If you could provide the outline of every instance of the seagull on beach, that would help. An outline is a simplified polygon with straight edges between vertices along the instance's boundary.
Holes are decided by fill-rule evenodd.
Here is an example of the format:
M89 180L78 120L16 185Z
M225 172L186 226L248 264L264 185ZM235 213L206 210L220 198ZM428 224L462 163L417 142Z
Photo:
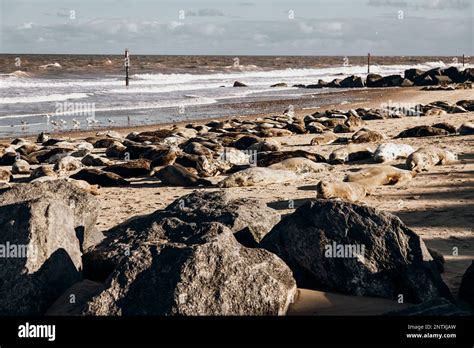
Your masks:
M109 118L107 120L109 124L111 124L115 123L115 121Z
M77 119L72 119L73 125L74 123L73 128L79 128L80 126L80 121L76 120Z

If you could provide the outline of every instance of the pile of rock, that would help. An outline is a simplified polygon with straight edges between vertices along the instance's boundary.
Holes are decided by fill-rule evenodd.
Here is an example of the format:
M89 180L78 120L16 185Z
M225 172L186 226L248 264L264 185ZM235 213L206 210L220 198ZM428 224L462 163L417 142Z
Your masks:
M313 88L350 88L373 87L377 88L386 87L400 87L423 86L442 86L453 85L451 89L462 88L472 88L469 82L474 82L474 69L468 68L460 70L456 67L449 67L447 68L434 68L430 70L424 71L417 69L409 69L405 71L403 76L397 75L382 76L377 74L368 74L365 80L362 78L354 75L341 79L335 79L331 82L327 82L320 80L315 84L306 85L306 86L299 85L296 87Z
M444 298L445 313L457 313L452 296L440 276L440 268L421 238L394 216L371 208L329 200L318 200L309 202L281 220L277 213L256 200L231 198L226 191L205 192L197 191L178 199L166 208L147 215L133 218L105 232L105 238L93 229L99 207L95 197L64 180L20 185L0 195L0 243L10 243L9 252L14 251L13 246L26 245L29 252L23 257L2 257L0 271L3 281L0 285L0 315L26 314L75 315L284 315L295 297L297 286L313 289L323 289L361 296L374 296L412 303L422 303L427 312ZM463 278L461 294L469 302L472 291L471 269ZM75 302L67 301L74 294Z

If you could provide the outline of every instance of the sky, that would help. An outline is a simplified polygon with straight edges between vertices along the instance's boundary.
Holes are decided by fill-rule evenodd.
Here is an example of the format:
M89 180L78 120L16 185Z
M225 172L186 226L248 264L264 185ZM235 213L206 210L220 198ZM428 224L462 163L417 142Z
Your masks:
M248 55L365 55L369 52L376 55L474 55L474 0L119 0L0 0L0 53L122 54L125 47L133 54Z

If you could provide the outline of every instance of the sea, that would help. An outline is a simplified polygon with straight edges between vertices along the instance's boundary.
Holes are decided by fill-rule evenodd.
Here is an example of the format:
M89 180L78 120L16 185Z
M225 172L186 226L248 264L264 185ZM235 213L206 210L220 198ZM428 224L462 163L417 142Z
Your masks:
M293 87L298 84L314 84L320 79L327 81L352 75L366 77L368 70L368 57L253 56L236 57L228 56L176 56L130 55L129 66L129 86L125 85L125 61L123 55L62 55L4 54L0 57L0 137L22 136L43 131L53 132L147 125L256 114L282 113L282 105L296 105L306 108L316 108L331 99L342 104L349 102L341 89L309 89ZM456 66L462 68L461 57L370 57L370 72L382 75L403 74L404 70L411 68L426 70L437 67ZM244 83L248 87L233 87L235 80ZM279 83L285 83L286 87L270 87ZM474 67L466 61L464 67ZM277 104L271 101L284 101Z

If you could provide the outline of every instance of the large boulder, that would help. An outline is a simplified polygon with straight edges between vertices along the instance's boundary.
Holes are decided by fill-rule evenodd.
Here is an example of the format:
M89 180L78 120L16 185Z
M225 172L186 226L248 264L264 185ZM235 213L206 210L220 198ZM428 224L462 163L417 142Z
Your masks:
M470 304L473 308L474 306L474 260L472 263L463 275L461 283L459 290L459 297L463 300Z
M380 87L379 82L382 78L382 76L377 74L368 74L366 78L366 83L367 87Z
M280 219L279 213L255 200L245 198L231 199L226 192L209 192L197 191L191 194L179 198L164 210L159 210L151 214L133 218L122 223L105 232L106 238L99 244L84 255L84 273L87 278L100 281L104 281L124 257L140 245L158 241L184 243L194 236L200 234L203 227L208 232L212 230L218 230L220 226L224 225L231 229L238 241L242 244L249 247L256 247L263 238Z
M86 279L84 279L74 284L63 293L52 305L45 313L45 315L52 316L77 316L81 315L85 304L104 289L103 283L96 282Z
M405 79L407 79L413 82L415 81L415 80L418 76L422 76L425 72L421 70L413 68L414 69L411 69L405 70L404 75Z
M463 77L465 81L470 81L474 82L474 69L472 68L466 68L462 73Z
M359 88L364 87L364 82L361 77L360 77L353 75L344 79L340 82L340 86L344 88Z
M229 229L222 225L220 229L208 231L204 229L190 241L183 243L155 243L143 244L133 253L122 261L106 283L106 289L89 301L82 312L87 315L273 315L281 315L285 314L296 293L296 284L289 268L277 256L262 249L252 249L244 247L238 243Z
M103 237L102 233L96 229L96 225L100 209L100 202L94 195L63 179L64 180L55 180L25 184L20 184L0 194L0 206L5 206L18 203L35 200L42 198L49 198L70 207L73 213L74 225L75 233L79 241L82 250L83 250L98 243Z
M0 206L0 315L42 315L60 294L80 279L80 271L82 267L80 246L74 228L74 213L70 206L63 201L48 196Z
M444 296L451 298L448 288L443 282L434 262L421 238L406 226L395 216L372 208L338 201L324 200L316 200L303 205L292 214L282 219L262 241L261 246L281 257L291 268L300 287L323 287L349 294L397 299L403 294L404 302L417 303Z
M396 316L463 316L470 315L470 313L458 307L452 302L444 298L439 298L424 302L420 304L414 305L400 310L387 312L383 315Z
M441 71L442 75L449 77L453 82L458 83L462 83L466 80L465 79L463 75L462 72L459 71L458 68L452 66Z
M272 228L275 225L280 221L280 215L274 210L257 200L248 198L233 198L224 190L211 192L200 190L179 198L169 205L166 210L172 212L174 216L188 222L194 222L198 223L214 221L219 222L227 226L235 233L237 240L246 246L251 247L255 247Z

